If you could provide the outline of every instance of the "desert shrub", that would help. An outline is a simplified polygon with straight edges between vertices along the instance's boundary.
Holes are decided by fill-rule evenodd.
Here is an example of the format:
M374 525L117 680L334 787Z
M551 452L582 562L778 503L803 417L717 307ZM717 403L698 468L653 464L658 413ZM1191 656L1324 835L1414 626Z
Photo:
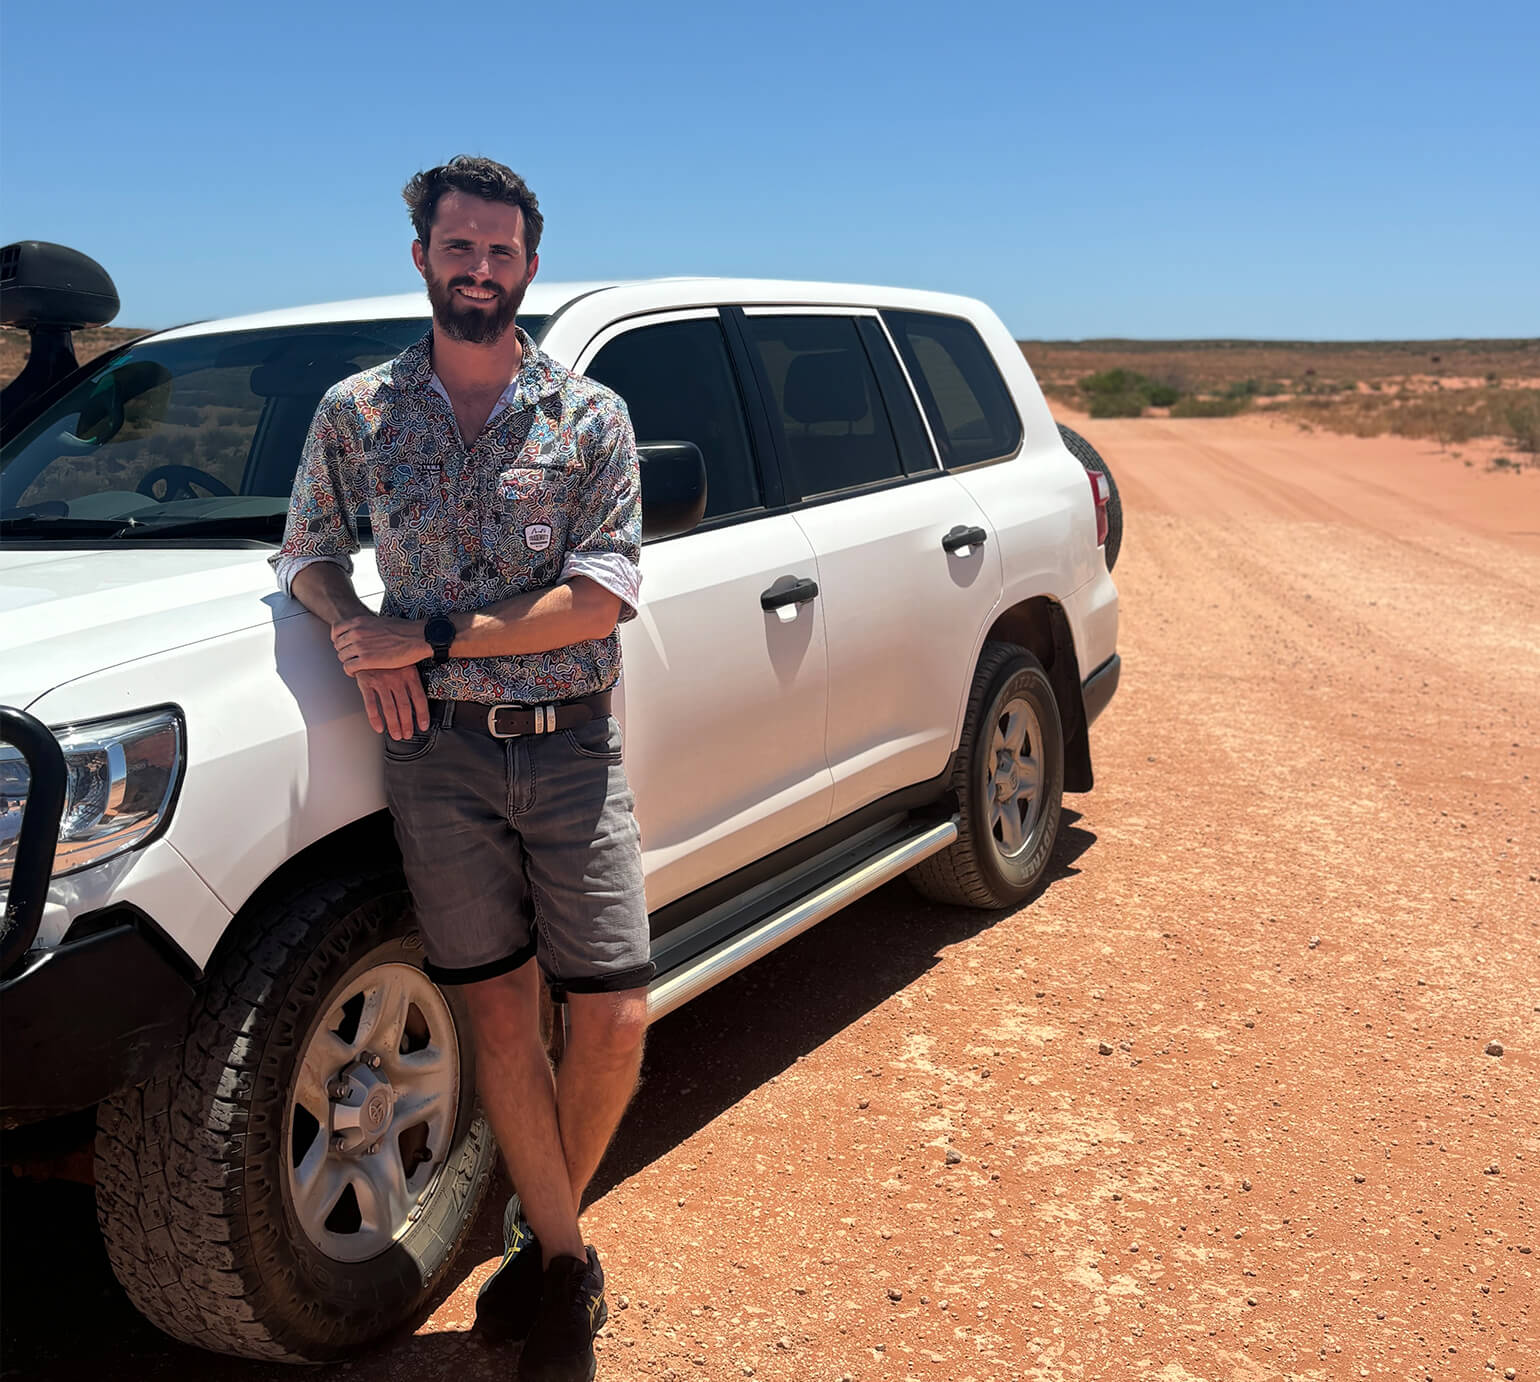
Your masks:
M1540 393L1526 391L1528 395L1508 403L1504 410L1508 431L1515 446L1532 455L1540 453Z
M1081 378L1078 389L1090 399L1090 412L1093 417L1117 417L1140 416L1145 406L1165 407L1174 404L1180 396L1180 390L1174 383L1153 379L1139 372L1121 368L1114 368Z
M1145 404L1144 396L1131 393L1102 393L1093 395L1088 408L1091 418L1113 418L1138 417L1142 415Z
M1087 376L1078 381L1081 391L1092 396L1103 395L1123 395L1142 391L1148 380L1141 373L1121 368L1115 368Z
M1202 398L1190 397L1179 399L1171 408L1171 417L1176 418L1205 418L1234 416L1247 408L1248 398L1242 397Z

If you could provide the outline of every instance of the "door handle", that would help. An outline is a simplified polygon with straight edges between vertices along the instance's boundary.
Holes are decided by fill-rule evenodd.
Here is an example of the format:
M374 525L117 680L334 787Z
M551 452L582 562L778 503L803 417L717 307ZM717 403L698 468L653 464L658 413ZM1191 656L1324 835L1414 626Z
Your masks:
M987 540L987 533L983 528L976 526L963 526L959 525L950 530L942 539L942 548L950 554L964 547L982 547Z
M801 578L788 585L782 586L779 582L761 594L760 600L762 608L767 612L776 610L792 605L799 605L815 599L819 593L819 587L815 581L805 578Z

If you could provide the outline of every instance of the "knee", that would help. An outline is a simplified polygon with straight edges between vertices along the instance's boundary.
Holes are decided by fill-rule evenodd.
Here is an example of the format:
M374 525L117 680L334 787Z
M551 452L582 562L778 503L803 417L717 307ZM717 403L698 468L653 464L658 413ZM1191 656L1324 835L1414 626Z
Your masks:
M573 1045L581 1047L588 1058L615 1064L624 1064L634 1059L643 1045L647 1024L647 998L645 989L613 994L583 996L590 1000L574 1006L572 1027Z

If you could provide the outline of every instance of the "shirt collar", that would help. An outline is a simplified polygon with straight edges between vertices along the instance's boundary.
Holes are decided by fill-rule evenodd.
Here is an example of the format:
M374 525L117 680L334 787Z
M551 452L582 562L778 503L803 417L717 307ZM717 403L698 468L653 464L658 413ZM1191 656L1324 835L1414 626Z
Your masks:
M522 366L502 394L492 411L493 416L506 407L522 409L534 406L539 399L558 393L567 380L568 371L539 348L524 329L516 324L512 328L517 334L523 350ZM431 357L432 329L398 356L395 372L401 383L410 388L431 389L449 402L448 394L432 367Z

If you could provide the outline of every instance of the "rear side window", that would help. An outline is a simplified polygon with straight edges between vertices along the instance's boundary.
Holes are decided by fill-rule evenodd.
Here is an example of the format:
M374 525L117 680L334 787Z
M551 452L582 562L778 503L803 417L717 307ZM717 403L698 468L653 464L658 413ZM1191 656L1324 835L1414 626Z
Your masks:
M707 520L762 508L764 493L751 452L740 394L719 321L716 317L643 325L607 343L584 371L587 376L616 391L627 404L639 445L664 441L689 441L700 447L707 469Z
M904 473L890 421L854 320L844 316L747 316L747 335L759 353L785 439L790 479L803 498L824 496L898 478Z
M1022 437L1021 422L1008 389L988 349L970 321L936 314L891 310L883 314L915 383L945 465L955 468L1003 458L1016 452Z

